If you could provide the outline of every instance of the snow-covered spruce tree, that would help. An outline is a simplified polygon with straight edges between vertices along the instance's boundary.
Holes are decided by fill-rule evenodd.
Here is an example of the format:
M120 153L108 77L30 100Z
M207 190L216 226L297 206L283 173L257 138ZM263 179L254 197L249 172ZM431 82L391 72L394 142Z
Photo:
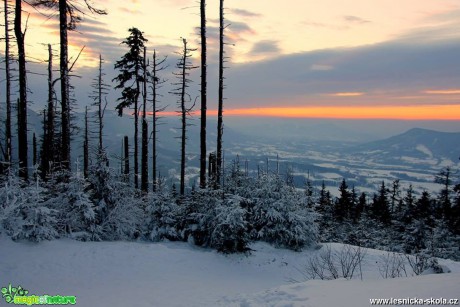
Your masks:
M276 175L265 174L258 179L257 183L257 187L253 192L253 202L252 215L249 222L253 225L254 229L253 233L254 239L262 240L273 244L278 247L282 247L300 251L302 248L316 243L318 231L315 221L315 213L305 207L305 200L303 195L292 187L285 184L283 179Z
M97 161L90 169L88 180L90 184L91 193L90 198L95 205L96 217L96 224L100 232L100 238L104 240L124 240L135 239L141 235L141 228L144 218L143 202L137 191L131 187L115 174L113 170L107 166L104 153L97 158Z
M15 220L13 220L13 216L18 207L25 201L26 196L23 189L26 184L22 180L16 176L11 171L1 178L0 195L0 231L6 231L7 234L11 235L15 226Z
M55 209L59 212L58 223L60 233L75 239L84 241L91 240L100 240L100 230L96 224L96 214L93 202L90 200L89 189L89 184L85 179L82 172L78 171L69 175L69 181L56 181L52 180L51 184L55 187L51 197L46 202L49 207Z
M240 197L232 195L227 196L221 204L221 205L214 208L215 219L213 220L212 231L210 234L210 246L217 249L219 251L224 253L245 252L249 250L248 246L250 239L247 229L248 223L246 219L247 213L246 209L243 206L244 200Z
M3 210L2 224L5 229L7 234L14 240L20 240L24 239L36 242L53 239L59 236L56 230L57 224L57 210L48 207L44 200L47 190L41 186L41 182L37 178L36 182L30 185L25 184L12 174L4 183L0 191L0 199L6 200Z
M226 195L223 199L221 190L204 189L195 192L195 193L181 205L181 218L183 222L180 227L183 238L188 241L200 246L214 248L221 252L226 253L247 252L250 239L248 233L247 212L243 204L243 198L233 195Z
M433 228L427 241L427 249L430 255L433 257L443 258L456 260L456 261L460 260L460 254L458 253L460 244L460 237L455 235L450 231L447 223L443 220L435 220L435 227Z
M168 240L174 241L181 240L181 236L178 230L178 226L180 213L180 209L174 198L170 197L169 192L165 191L152 194L146 207L147 225L147 232L146 237L151 240L155 241Z
M455 201L453 204L451 212L452 214L449 222L449 226L452 232L457 235L460 236L460 183L455 186L454 190L456 194Z

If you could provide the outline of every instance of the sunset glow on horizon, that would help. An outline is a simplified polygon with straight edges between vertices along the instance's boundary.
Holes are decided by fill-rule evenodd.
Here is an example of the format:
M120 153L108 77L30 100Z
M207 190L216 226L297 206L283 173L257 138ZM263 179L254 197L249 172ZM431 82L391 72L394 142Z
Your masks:
M224 116L259 117L301 118L349 119L377 119L400 120L438 120L453 121L460 120L460 104L458 105L435 105L413 106L320 106L298 107L281 107L229 109L224 111ZM178 116L178 112L162 112L158 115L165 116ZM213 116L217 116L217 110L208 110L208 115ZM199 111L194 111L189 114L195 117L199 117ZM152 116L151 111L147 115Z

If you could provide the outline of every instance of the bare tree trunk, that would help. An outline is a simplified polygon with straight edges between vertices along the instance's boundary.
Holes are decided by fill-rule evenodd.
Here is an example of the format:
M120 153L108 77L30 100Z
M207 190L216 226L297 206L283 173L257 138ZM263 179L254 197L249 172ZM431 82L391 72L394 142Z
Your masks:
M25 46L24 39L25 33L22 32L22 0L16 0L15 15L15 34L17 43L18 53L19 75L19 88L18 111L18 145L19 167L19 176L25 180L28 180L28 153L27 130L27 95L26 72Z
M83 170L84 176L86 179L88 177L89 163L89 147L88 128L88 108L86 105L85 110L85 122L84 141L83 149L84 161L84 166Z
M142 126L142 146L141 151L142 149L141 172L141 189L144 193L148 191L148 127L146 119L146 115L147 109L146 110L147 100L147 76L146 53L146 47L144 47L143 72L144 72L143 76L144 80L143 85L143 103Z
M185 192L185 158L186 136L186 121L187 111L185 105L185 98L186 92L185 94L186 84L186 62L187 46L187 42L184 38L183 41L184 46L183 53L183 57L182 62L183 60L182 73L182 77L181 102L181 121L182 125L181 136L181 159L180 182L180 195L184 196Z
M57 155L55 151L54 140L54 122L55 118L54 103L53 76L52 48L50 44L48 44L49 59L48 60L48 93L47 114L46 119L44 125L45 127L44 132L41 161L42 177L44 180L46 177L50 171L50 165Z
M157 154L156 150L157 130L157 101L157 86L156 88L157 80L157 68L156 53L155 49L153 54L152 87L153 94L152 101L152 172L153 188L153 192L156 192L157 188L157 179L156 175L157 169Z
M200 0L200 8L201 24L200 28L201 38L201 114L200 145L200 188L206 188L206 155L207 157L206 148L206 123L207 101L207 67L206 58L207 54L206 47L207 46L206 39L206 0Z
M103 116L105 109L102 104L103 104L102 99L102 89L103 85L102 78L102 57L103 56L99 55L99 64L98 85L98 118L99 134L98 132L99 142L98 151L99 155L102 155L103 149Z
M65 169L70 170L70 110L69 85L68 53L68 31L67 8L67 0L59 0L60 37L60 73L61 95L61 162L64 168Z
M134 115L135 126L134 139L134 182L136 190L139 186L138 179L139 170L138 169L138 134L139 134L138 130L139 115L138 102L140 91L139 70L139 66L137 62L136 63L135 73L136 79L136 91L134 105L135 112Z
M5 130L6 148L4 157L9 167L11 167L12 155L12 144L11 109L11 85L10 50L9 17L9 12L8 1L4 0L4 5L5 39L5 64L6 86L6 113Z
M33 133L33 166L35 166L36 165L38 161L37 156L37 146L36 135L37 134Z
M158 91L159 85L165 82L165 80L160 80L158 73L166 68L163 64L166 60L166 57L158 61L156 54L156 50L155 49L153 55L152 72L151 76L152 88L152 168L153 188L153 192L157 191L157 147L157 127L159 116L158 118L158 113L163 111L165 109L164 107L160 108L158 106Z
M124 136L124 174L126 178L126 179L129 183L129 175L130 171L129 162L129 141L128 136Z
M218 100L218 111L217 134L217 155L216 159L217 164L216 171L215 188L219 188L221 179L222 165L222 152L223 122L223 92L224 86L223 82L224 60L224 0L220 0L220 15L219 22L220 20L219 33L219 77Z

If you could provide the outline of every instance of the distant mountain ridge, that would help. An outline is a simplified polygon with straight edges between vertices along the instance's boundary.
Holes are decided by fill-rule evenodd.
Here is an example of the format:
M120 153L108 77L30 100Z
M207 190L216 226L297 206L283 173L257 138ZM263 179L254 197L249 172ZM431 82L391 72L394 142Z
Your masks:
M418 159L427 161L432 160L430 164L437 163L441 163L447 159L455 163L458 162L460 155L460 132L443 132L420 128L413 128L401 134L384 139L354 146L349 149L348 153L360 155L366 155L373 159L378 159L389 162L396 159Z

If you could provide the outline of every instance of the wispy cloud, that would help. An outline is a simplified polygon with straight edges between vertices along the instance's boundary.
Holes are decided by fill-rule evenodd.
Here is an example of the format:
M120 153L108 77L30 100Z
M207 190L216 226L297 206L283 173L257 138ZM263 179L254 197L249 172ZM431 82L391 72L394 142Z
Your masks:
M266 40L255 43L251 51L251 54L255 55L264 54L275 53L279 53L280 49L278 45L278 42L273 40Z
M243 17L260 17L261 15L261 14L253 12L248 10L235 8L232 8L228 10L231 14L236 15Z
M313 64L312 66L311 64L310 70L315 71L330 71L334 69L335 68L331 65L319 64Z
M460 94L460 89L447 89L445 90L427 90L423 92L426 94L445 95L447 95Z
M366 93L362 92L337 92L339 93L335 93L327 94L328 96L339 97L355 97L362 96Z
M351 24L356 24L360 25L364 24L371 23L371 21L361 18L357 16L347 15L348 16L343 16L344 21Z

